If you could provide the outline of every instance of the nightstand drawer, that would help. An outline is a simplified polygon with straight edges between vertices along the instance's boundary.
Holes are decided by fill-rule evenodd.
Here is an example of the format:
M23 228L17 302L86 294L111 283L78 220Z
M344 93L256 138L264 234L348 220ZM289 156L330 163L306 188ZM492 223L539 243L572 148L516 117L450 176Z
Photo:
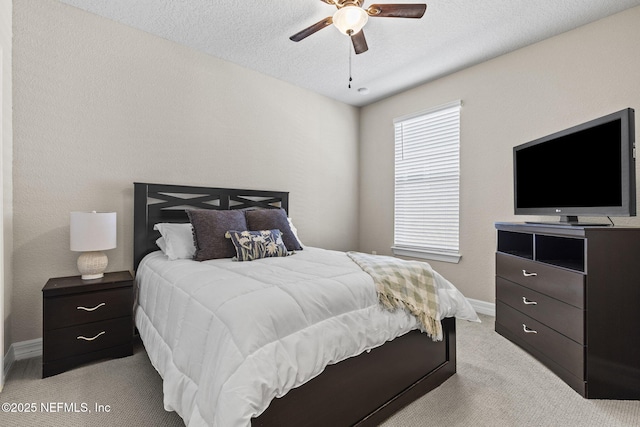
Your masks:
M44 356L48 362L63 358L91 352L123 344L131 343L133 338L132 323L132 317L129 316L120 318L52 330L47 333L44 345Z
M46 329L53 329L116 318L131 315L133 303L133 294L132 287L84 293L48 298L44 300L43 316Z
M500 253L496 253L496 275L515 283L579 308L584 309L584 274L542 263Z
M580 309L527 288L498 277L496 279L496 298L535 320L559 332L580 344L584 344L584 311Z
M509 331L515 343L521 345L525 348L534 348L568 372L580 379L584 379L584 346L577 343L503 303L498 301L496 305L496 318L500 325ZM496 330L501 329L497 326Z

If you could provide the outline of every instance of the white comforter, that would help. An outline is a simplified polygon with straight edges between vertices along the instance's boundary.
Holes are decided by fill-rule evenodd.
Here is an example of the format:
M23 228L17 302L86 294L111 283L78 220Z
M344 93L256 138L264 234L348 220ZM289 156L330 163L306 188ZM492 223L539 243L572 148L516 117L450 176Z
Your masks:
M372 278L351 261L345 253L307 247L290 257L237 262L226 259L198 262L187 260L169 261L160 251L148 255L139 266L136 279L139 290L136 323L150 359L164 380L164 405L167 410L175 410L189 426L229 427L250 425L250 419L264 411L271 400L304 383L321 373L324 367L378 346L417 327L415 319L403 311L388 312L379 307ZM462 294L436 272L441 318L452 316L469 320L477 320L476 314Z

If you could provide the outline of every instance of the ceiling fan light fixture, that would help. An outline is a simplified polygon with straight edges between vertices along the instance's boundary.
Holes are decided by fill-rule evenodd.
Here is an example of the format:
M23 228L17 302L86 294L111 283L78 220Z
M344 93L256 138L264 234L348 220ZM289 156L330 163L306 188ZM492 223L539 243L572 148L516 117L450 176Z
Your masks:
M333 23L341 33L351 36L359 32L368 21L368 13L360 7L355 5L346 5L336 11L333 16Z

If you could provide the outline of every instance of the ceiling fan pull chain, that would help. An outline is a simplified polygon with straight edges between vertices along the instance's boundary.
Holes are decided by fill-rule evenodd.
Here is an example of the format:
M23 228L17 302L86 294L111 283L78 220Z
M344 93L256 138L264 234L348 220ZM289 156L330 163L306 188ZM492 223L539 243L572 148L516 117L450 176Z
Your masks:
M349 79L348 88L351 89L352 75L352 63L351 44L351 39L349 38L348 46L349 56L349 62L348 60L349 68Z

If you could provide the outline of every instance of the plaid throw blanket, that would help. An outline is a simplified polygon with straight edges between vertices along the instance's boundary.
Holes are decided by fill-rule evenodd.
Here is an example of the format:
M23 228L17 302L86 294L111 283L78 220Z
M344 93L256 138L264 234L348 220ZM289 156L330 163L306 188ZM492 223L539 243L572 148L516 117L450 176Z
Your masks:
M432 269L428 263L423 262L403 260L388 256L371 255L357 252L346 252L349 257L374 279L376 286L378 298L382 306L391 311L401 307L407 309L420 323L422 331L427 333L435 342L443 339L441 322L437 319L438 307L438 299L433 277Z

